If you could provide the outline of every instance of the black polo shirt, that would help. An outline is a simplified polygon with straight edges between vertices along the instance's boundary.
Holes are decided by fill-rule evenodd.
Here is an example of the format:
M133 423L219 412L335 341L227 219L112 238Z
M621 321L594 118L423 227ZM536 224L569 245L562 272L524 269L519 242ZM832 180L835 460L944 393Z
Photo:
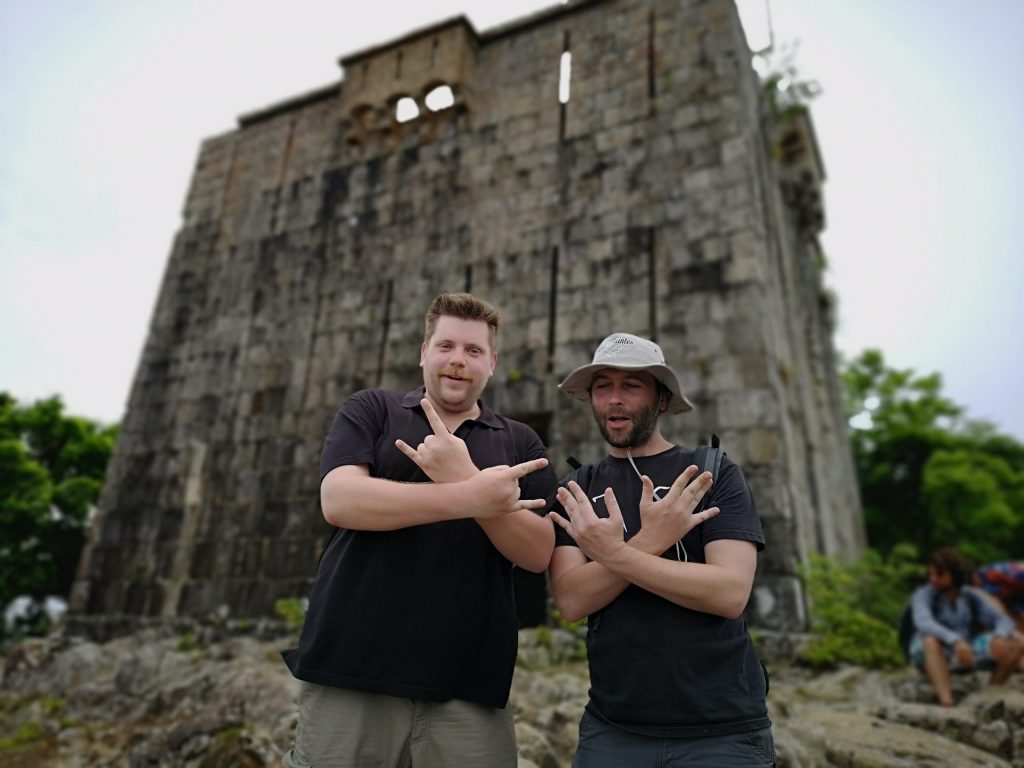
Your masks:
M495 548L477 522L469 518L421 525L385 532L336 528L318 566L298 649L283 654L293 676L312 683L431 701L460 699L498 708L506 706L516 655L518 625L514 601L511 563ZM340 408L324 446L321 459L321 478L337 466L366 464L371 476L406 482L429 482L429 478L393 444L398 437L415 447L432 431L420 404L424 388L405 394L370 389L356 393ZM512 465L547 455L537 434L524 424L497 415L481 402L479 419L465 421L454 434L464 440L476 467ZM549 466L521 479L522 498L553 500L557 480Z
M656 737L690 737L724 735L762 729L770 724L765 703L766 681L743 618L729 619L682 607L632 584L607 606L588 617L588 657L591 682L589 712L628 731ZM760 550L765 546L761 523L742 471L725 456L706 505L719 507L721 513L691 530L681 541L687 561L705 563L704 545L723 538L750 541ZM641 529L639 506L643 484L628 459L609 456L595 466L587 491L600 518L609 516L603 496L605 488L613 488L623 516L627 541ZM682 471L693 462L693 451L677 446L656 455L634 458L639 472L650 477L662 497ZM556 530L556 546L577 546L559 526ZM679 556L674 546L661 555L672 560ZM565 516L560 503L554 509Z

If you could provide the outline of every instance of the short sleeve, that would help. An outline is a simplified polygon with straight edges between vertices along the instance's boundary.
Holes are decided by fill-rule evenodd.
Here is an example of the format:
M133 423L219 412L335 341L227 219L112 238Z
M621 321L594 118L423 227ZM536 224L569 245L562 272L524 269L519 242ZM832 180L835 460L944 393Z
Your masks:
M385 409L383 404L373 397L373 391L363 390L355 394L344 403L337 413L322 450L320 465L320 480L332 470L340 466L364 464L373 468L375 444L384 430L383 424Z
M764 549L765 541L762 527L754 501L740 467L725 457L720 472L720 477L712 487L711 494L707 506L718 506L719 514L703 523L703 539L705 543L722 539L734 539L754 542L759 552Z
M544 516L556 504L555 495L557 488L557 479L549 461L548 465L527 475L520 480L521 498L526 499L545 499L546 503L544 508L534 511L539 515ZM522 461L528 461L539 458L548 458L547 451L543 443L535 431L526 425L522 425L520 438L523 440Z

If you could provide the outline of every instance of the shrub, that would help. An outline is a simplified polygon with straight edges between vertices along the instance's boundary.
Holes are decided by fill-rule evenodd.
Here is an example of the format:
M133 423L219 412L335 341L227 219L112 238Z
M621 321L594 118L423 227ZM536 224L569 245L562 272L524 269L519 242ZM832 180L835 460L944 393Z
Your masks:
M814 666L831 666L845 662L872 668L892 668L902 666L905 662L898 642L897 629L900 614L914 585L921 577L923 570L919 564L916 549L908 544L894 547L886 559L875 551L870 549L858 560L849 564L837 559L813 554L800 571L811 606L811 630L817 636L802 653L803 659Z
M307 603L305 598L294 598L283 598L276 600L274 605L275 611L285 622L288 627L293 630L299 630L303 626Z

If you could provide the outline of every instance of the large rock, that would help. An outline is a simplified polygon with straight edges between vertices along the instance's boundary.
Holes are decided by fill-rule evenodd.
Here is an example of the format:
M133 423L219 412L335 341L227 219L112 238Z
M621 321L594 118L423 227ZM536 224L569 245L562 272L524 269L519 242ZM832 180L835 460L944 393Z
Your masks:
M276 766L295 735L297 684L280 659L279 650L295 643L290 635L268 640L206 632L197 634L150 630L101 645L58 636L25 642L6 651L0 662L0 768L78 768L109 765L198 768ZM820 673L796 666L773 665L769 703L780 768L828 766L856 768L1024 766L1024 675L1000 689L987 688L983 672L956 677L957 706L946 710L935 705L930 688L915 671L880 672L851 667ZM561 768L570 764L588 688L585 661L579 657L578 635L557 629L539 629L520 633L521 659L510 695L520 750L519 768Z

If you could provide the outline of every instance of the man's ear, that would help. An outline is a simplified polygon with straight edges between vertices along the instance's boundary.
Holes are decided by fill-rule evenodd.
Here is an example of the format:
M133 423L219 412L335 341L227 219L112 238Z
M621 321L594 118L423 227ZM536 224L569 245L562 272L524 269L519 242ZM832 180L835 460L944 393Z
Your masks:
M668 396L663 393L660 397L659 408L659 412L663 413L667 411L668 401Z
M496 351L492 356L491 361L490 372L492 376L495 370L498 357Z
M423 368L427 346L426 341L421 344L420 358L419 363L419 367Z

